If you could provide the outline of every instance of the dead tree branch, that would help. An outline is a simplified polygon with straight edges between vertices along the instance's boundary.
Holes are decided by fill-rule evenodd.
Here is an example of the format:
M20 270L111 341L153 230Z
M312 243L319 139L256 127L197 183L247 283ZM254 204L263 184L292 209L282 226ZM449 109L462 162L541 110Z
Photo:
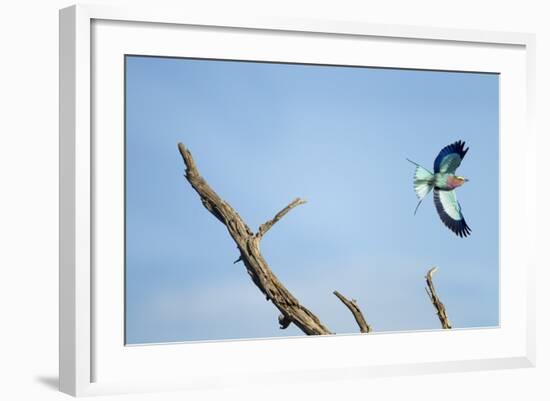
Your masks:
M297 299L290 293L272 272L260 251L260 242L262 237L270 228L293 208L305 202L298 198L282 210L272 219L260 226L258 233L254 234L237 212L214 191L200 174L191 153L183 144L179 143L178 147L186 167L185 177L190 184L198 194L205 208L209 211L225 226L240 251L240 258L244 264L249 275L254 283L265 295L267 300L271 300L280 312L279 321L280 327L284 329L293 323L308 335L323 335L332 334L330 330L310 311L299 303Z
M260 226L256 236L260 238L276 223L289 212L293 208L302 204L306 203L306 201L299 198L295 198L292 202L279 212L275 216L274 218L261 225Z
M359 308L355 299L349 300L340 293L338 291L334 291L333 294L340 299L345 306L350 310L354 317L360 329L360 333L368 333L371 331L371 327L367 323L360 309Z
M451 329L452 327L446 313L445 307L438 297L435 288L433 284L432 278L433 274L437 271L437 266L430 269L425 277L426 279L427 287L425 288L428 295L431 301L435 308L443 329Z

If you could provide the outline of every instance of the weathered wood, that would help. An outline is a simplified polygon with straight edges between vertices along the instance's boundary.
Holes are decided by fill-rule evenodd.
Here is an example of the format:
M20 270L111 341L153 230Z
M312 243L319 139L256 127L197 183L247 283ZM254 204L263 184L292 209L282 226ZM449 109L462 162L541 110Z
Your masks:
M366 321L355 299L349 300L347 298L337 291L334 291L333 294L340 299L345 306L350 310L354 317L360 329L360 333L369 333L371 330L371 328Z
M260 289L267 299L271 301L281 313L278 320L282 330L293 323L308 335L327 335L333 333L321 322L318 317L301 304L286 288L278 279L268 266L260 251L260 242L264 234L277 222L293 208L306 202L300 199L296 199L278 213L270 220L260 226L258 231L255 235L237 212L214 191L200 174L191 153L183 144L179 143L178 147L186 167L186 172L185 176L187 180L198 194L205 208L213 214L226 228L240 251L240 258L235 262L242 261L254 284Z
M430 269L425 277L426 279L427 287L425 288L428 295L435 309L443 329L451 329L452 327L447 315L444 304L442 303L437 295L435 288L433 284L433 275L437 270L437 266Z
M261 238L269 229L283 217L293 208L302 204L306 203L306 201L299 198L295 198L292 202L279 212L275 216L274 218L261 225L260 226L258 231L256 235Z

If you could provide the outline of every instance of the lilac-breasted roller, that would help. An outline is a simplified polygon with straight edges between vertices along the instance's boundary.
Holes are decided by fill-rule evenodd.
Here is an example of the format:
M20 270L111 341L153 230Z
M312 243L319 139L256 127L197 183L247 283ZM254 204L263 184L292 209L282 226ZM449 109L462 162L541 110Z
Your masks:
M460 165L469 148L464 149L465 142L459 140L443 148L434 161L434 171L433 173L416 163L408 159L407 160L416 166L414 177L414 189L419 201L414 213L416 212L422 201L429 192L433 189L436 209L443 223L458 236L465 237L471 233L471 229L467 224L462 213L460 205L456 198L455 189L463 185L468 179L455 175L456 170Z

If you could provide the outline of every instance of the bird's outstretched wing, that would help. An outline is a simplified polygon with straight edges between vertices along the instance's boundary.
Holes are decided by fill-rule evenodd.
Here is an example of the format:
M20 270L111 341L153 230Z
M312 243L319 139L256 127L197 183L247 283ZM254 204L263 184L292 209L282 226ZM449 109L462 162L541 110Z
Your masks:
M445 173L454 174L459 165L469 149L469 148L464 149L465 142L460 140L443 148L440 152L436 158L434 162L434 173Z
M437 211L443 223L452 231L457 235L461 237L466 237L471 233L471 229L467 224L462 214L460 205L457 200L454 190L447 191L436 189L434 189L434 200Z

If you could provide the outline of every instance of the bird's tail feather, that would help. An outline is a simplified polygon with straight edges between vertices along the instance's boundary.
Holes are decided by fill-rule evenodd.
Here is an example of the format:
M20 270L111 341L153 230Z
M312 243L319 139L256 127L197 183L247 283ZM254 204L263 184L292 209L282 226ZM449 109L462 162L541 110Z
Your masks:
M416 166L414 177L414 189L417 196L419 200L419 202L415 209L414 213L415 215L422 201L425 197L432 189L434 185L434 175L428 170L416 163L408 159L407 160Z

